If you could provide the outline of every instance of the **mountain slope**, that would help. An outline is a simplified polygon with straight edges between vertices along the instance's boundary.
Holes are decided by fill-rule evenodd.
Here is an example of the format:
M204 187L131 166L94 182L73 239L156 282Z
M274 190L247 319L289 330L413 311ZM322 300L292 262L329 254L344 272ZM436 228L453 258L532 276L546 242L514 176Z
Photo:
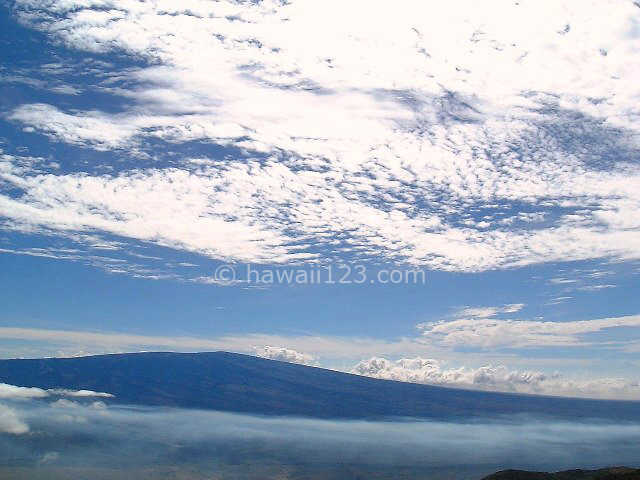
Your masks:
M484 392L380 380L317 368L280 362L244 355L222 352L186 354L161 352L107 355L71 358L0 360L0 382L22 386L95 390L115 394L117 403L219 410L235 412L281 415L296 415L323 418L364 418L409 417L440 419L463 417L491 417L506 414L529 414L552 415L568 418L597 418L621 420L640 420L640 402L605 401Z
M553 473L539 472L532 472L520 470L507 470L495 473L485 477L481 480L640 480L640 470L626 467L611 467L597 470L571 470Z

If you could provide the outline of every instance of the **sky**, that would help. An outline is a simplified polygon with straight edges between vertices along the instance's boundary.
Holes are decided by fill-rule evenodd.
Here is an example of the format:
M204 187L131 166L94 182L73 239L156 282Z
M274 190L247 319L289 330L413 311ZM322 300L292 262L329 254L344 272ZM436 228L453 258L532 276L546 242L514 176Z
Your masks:
M0 358L62 356L156 350L195 351L227 350L389 379L490 390L640 400L640 163L640 4L629 0L551 0L423 2L252 1L16 0L0 8Z

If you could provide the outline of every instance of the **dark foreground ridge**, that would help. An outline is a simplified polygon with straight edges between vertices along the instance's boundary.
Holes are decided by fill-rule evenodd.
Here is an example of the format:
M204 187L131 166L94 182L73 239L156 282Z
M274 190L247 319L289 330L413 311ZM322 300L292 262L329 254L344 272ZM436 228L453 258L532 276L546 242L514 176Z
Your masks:
M507 470L495 473L485 477L481 480L640 480L640 470L626 467L612 467L596 470L571 470L553 473L524 471L520 470Z
M575 399L474 391L375 379L318 368L292 364L226 352L196 353L156 353L119 354L72 358L0 360L0 382L20 386L95 390L114 394L116 403L215 410L272 415L292 415L322 418L377 419L395 417L408 417L436 419L491 417L514 414L550 415L572 419L593 418L640 421L640 402Z

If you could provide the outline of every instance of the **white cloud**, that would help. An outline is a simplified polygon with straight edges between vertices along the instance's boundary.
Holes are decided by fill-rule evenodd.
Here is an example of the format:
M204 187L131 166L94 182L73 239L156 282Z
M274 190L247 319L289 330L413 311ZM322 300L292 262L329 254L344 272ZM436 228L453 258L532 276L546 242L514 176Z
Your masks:
M0 215L25 228L45 228L67 235L80 231L102 231L225 259L258 263L292 262L327 257L349 250L363 256L451 270L473 271L546 262L599 258L640 259L639 170L637 166L640 92L633 67L639 63L638 8L624 0L498 1L489 6L463 0L432 8L424 2L407 0L392 8L359 0L352 2L189 2L189 6L121 0L65 3L33 0L19 0L17 11L24 21L74 48L91 52L122 52L141 64L124 72L126 86L100 86L104 92L126 102L121 112L66 110L53 105L31 104L18 106L9 118L61 141L102 150L117 148L137 154L149 138L177 144L190 141L210 142L250 152L240 161L185 160L173 168L141 168L114 175L5 172L0 180L23 195L0 195Z
M5 433L18 435L28 433L29 431L29 426L20 419L17 412L11 408L0 404L0 433Z
M67 409L72 408L76 408L80 406L78 402L71 400L66 399L62 398L64 399L59 399L51 403L50 406L51 406L55 408L63 408Z
M46 391L52 395L68 397L87 397L110 398L115 397L111 394L103 392L98 392L87 390L81 390L57 389L50 389Z
M32 399L43 398L52 396L65 397L87 397L112 398L113 395L103 392L96 392L88 390L50 389L43 389L35 387L23 387L0 383L0 399ZM69 401L67 400L61 399L61 401Z
M570 279L564 278L558 277L560 278L553 278L549 280L549 283L555 285L561 285L568 284L577 283L580 281L576 279Z
M111 120L106 115L99 112L85 112L77 116L64 113L51 105L43 104L32 104L19 107L7 118L11 120L19 121L44 132L60 140L73 144L81 144L89 143L98 150L106 150L123 146L133 137L136 132L135 128L124 123Z
M42 457L37 460L37 464L38 466L43 465L48 465L55 462L60 459L60 454L57 452L47 452L42 455Z
M106 176L42 175L28 177L4 176L15 186L27 192L21 200L0 195L0 213L17 224L46 227L69 235L77 231L98 230L204 254L216 258L257 263L293 262L312 259L322 254L309 252L310 243L322 248L357 248L364 256L386 256L392 259L444 269L476 270L544 261L612 256L634 258L636 232L628 230L616 232L587 225L559 225L550 230L519 232L496 231L484 232L445 224L441 217L410 212L414 207L404 207L387 212L371 205L377 194L354 193L347 188L355 178L299 170L273 159L199 168L194 171L177 169L153 170L115 177ZM565 242L566 237L574 237L576 242Z
M500 313L514 313L519 311L526 305L522 304L509 304L504 306L492 307L468 307L460 309L456 312L456 316L459 317L486 318L492 317Z
M422 332L423 338L431 342L445 345L449 347L468 346L489 348L508 347L514 348L537 347L556 347L579 346L590 342L581 336L582 335L620 327L640 327L640 314L631 316L575 321L506 320L486 318L465 318L421 324L417 326Z
M315 366L319 365L313 355L302 353L282 347L264 346L255 348L255 355L259 357L264 358L303 365Z
M592 283L609 276L615 275L615 271L600 269L574 269L563 273L562 276L552 278L547 281L548 285L563 287L563 292L584 291L591 292L595 292L612 288L616 288L618 286L610 283L604 284Z
M107 409L107 405L102 401L94 401L89 404L89 407L96 410L100 410L102 411Z
M50 395L45 390L38 388L22 387L10 385L8 384L0 383L0 398L7 399L16 399L39 398L44 398Z
M617 286L612 284L599 284L595 285L592 285L580 287L576 288L576 290L585 291L596 291L600 290L613 288L617 288Z
M462 367L458 368L444 369L438 360L418 357L414 358L405 358L395 361L390 361L384 358L373 357L358 364L350 371L356 374L405 382L452 386L505 391L531 391L548 378L545 374L539 372L523 371L510 371L504 366L486 366L475 369Z
M568 396L579 396L595 398L640 399L640 381L620 378L604 378L584 380L565 380L558 373L548 375L541 372L509 370L507 366L484 366L477 368L462 367L458 368L444 368L439 361L420 357L412 358L405 358L395 361L391 361L384 358L374 357L359 363L351 369L351 373L377 378L414 383L448 386L483 390Z

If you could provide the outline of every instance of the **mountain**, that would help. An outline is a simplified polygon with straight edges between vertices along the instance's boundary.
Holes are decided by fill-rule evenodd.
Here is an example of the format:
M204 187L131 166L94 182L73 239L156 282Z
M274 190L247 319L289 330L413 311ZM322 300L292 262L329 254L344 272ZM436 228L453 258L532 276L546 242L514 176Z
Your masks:
M150 353L118 354L71 358L23 359L0 360L0 382L21 386L53 388L84 389L112 393L117 403L216 410L273 415L294 415L321 418L373 418L408 417L442 419L478 417L496 417L507 414L550 415L573 419L588 418L640 421L640 402L576 399L475 391L375 379L318 368L287 363L227 352L193 353Z
M626 467L612 467L596 470L571 470L553 473L524 471L520 470L507 470L495 473L485 477L481 480L640 480L640 470Z

